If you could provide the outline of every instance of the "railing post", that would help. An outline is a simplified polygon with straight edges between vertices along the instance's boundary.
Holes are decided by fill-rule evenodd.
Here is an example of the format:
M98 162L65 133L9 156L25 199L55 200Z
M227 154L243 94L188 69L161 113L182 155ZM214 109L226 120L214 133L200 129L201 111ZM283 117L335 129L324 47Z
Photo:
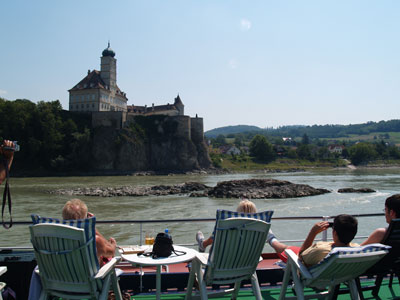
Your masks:
M327 241L327 230L326 230L322 232L322 239L323 241ZM327 221L329 220L329 216L323 216L322 219L323 217L323 221Z
M142 242L142 234L143 230L142 229L143 224L144 223L140 222L140 240L139 245L142 246L143 245Z

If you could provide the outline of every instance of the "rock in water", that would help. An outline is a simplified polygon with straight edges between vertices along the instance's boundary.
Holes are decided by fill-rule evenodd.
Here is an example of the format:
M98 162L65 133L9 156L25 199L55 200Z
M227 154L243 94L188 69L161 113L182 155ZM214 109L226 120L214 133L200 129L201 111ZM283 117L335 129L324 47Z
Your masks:
M376 192L375 190L368 188L361 188L357 189L351 188L343 188L338 190L338 193L372 193Z
M104 197L129 196L135 197L140 196L147 196L151 195L160 196L176 194L190 194L191 197L202 197L231 198L247 198L251 199L274 198L287 198L300 197L330 193L325 189L317 189L307 185L290 183L292 182L270 179L251 179L247 180L236 180L220 182L213 188L197 182L188 182L181 184L172 185L142 186L102 187L86 188L79 188L74 190L62 189L50 192L55 194L72 195L97 196Z
M301 197L324 194L331 191L324 189L320 189L314 188L308 185L300 184L295 184L288 181L284 181L272 179L250 179L246 180L238 180L219 182L216 187L213 188L208 191L208 196L219 198L247 198L251 199L274 198L288 198Z

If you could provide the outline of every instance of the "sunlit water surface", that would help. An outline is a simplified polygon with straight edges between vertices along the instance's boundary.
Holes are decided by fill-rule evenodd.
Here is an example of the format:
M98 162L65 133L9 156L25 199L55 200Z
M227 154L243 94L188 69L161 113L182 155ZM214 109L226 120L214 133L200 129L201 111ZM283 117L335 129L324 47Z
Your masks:
M191 181L199 182L213 187L220 181L237 179L260 178L274 178L331 190L331 193L317 196L283 199L258 199L254 200L258 210L274 210L274 216L327 216L342 213L354 214L381 213L387 196L400 192L400 169L374 169L372 170L342 170L269 174L186 175L164 176L67 177L37 178L10 178L13 203L13 220L18 221L29 221L32 212L43 216L60 217L63 205L71 196L50 194L49 191L62 188L95 187L113 187L129 185L171 185ZM130 219L128 220L190 218L213 218L217 208L236 210L239 199L192 198L187 195L132 197L81 197L99 220ZM212 231L214 222L201 222L197 223L159 223L143 225L143 231L161 232L168 227L175 243L194 243L196 231L202 230L207 237ZM272 220L272 229L279 239L304 239L314 220L288 221ZM99 224L98 229L107 237L113 236L120 245L139 244L139 224L113 225ZM15 225L9 230L1 229L0 246L30 246L28 225ZM359 235L367 235L375 228L385 226L384 216L363 218L359 219ZM377 191L371 194L338 194L337 189L346 187L359 188L368 187Z

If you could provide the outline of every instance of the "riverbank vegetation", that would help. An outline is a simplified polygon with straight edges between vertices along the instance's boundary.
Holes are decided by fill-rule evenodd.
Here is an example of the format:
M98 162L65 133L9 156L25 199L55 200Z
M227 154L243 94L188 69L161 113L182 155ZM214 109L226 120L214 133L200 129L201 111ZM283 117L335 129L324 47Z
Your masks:
M250 131L234 133L233 127L228 127L226 135L220 134L215 137L209 137L208 132L206 134L209 138L210 154L214 166L239 171L266 169L277 170L285 170L297 168L334 167L343 167L350 164L357 166L400 166L400 150L398 140L400 133L400 120L393 120L371 124L342 126L303 126L296 129L292 128L278 129L255 130L252 126ZM349 132L361 132L361 135L351 134L342 139L332 137ZM278 131L284 134L291 133L291 136L285 135L281 136L277 135ZM239 131L248 127L234 127ZM380 130L380 132L368 132L373 129ZM334 132L333 128L340 130L340 133ZM398 130L398 132L386 131L381 130ZM302 136L297 136L302 133Z
M350 163L357 166L400 166L400 120L393 120L347 126L337 125L311 126L287 126L276 129L260 129L256 127L231 126L226 130L227 134L212 135L206 134L206 139L209 143L209 153L214 167L245 172L255 170L295 170L318 167L322 168L343 167ZM105 153L106 145L110 148L108 152L117 151L111 149L125 149L118 154L122 165L128 166L123 158L130 155L136 158L146 156L144 151L140 157L134 150L130 151L123 147L126 135L121 134L111 138L105 136L100 147L93 144L93 136L96 132L91 127L91 115L71 112L63 110L59 101L33 103L27 99L10 101L0 98L0 137L18 141L22 150L17 154L13 166L13 174L34 176L36 175L82 173L89 172L93 164L93 153L99 152L99 157L104 161L109 156L109 161L103 163L110 164L116 160ZM165 153L166 149L163 140L174 132L176 124L165 122L162 136L153 124L160 123L161 116L139 118L131 126L125 129L136 145L142 144L147 150L150 140L157 139L159 151L152 153L151 157L159 159L161 163L172 160L166 156L162 159L159 153ZM185 153L177 164L181 165L188 160ZM212 132L224 132L220 128ZM148 170L144 164L140 170ZM195 152L188 148L188 153ZM203 149L206 156L207 149ZM171 169L165 166L165 170Z

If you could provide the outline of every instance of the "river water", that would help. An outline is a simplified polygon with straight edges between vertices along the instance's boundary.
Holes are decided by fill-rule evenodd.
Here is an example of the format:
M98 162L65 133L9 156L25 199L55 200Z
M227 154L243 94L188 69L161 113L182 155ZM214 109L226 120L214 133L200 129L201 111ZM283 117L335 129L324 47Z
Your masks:
M375 213L382 213L385 199L390 195L400 192L400 169L381 169L351 170L340 170L300 172L296 173L204 175L146 176L114 176L30 178L10 178L13 203L13 221L29 221L32 212L43 216L60 217L63 205L71 196L50 194L49 191L62 188L93 187L115 187L129 185L171 185L191 181L195 181L214 187L219 181L254 178L274 178L331 190L331 193L317 196L283 199L258 199L254 200L258 210L274 210L274 217L293 216L327 216L342 213L354 214ZM203 197L191 198L187 195L123 197L81 197L99 220L130 219L128 220L190 218L213 218L217 208L236 210L239 199L218 199ZM214 223L208 222L188 223L152 223L143 225L143 230L156 233L168 227L173 237L174 243L194 243L196 231L202 230L207 237L212 231ZM304 239L315 220L302 220L290 221L272 220L272 229L279 239ZM98 224L99 230L107 237L113 236L120 245L139 244L139 224L128 224L120 225ZM15 246L30 246L28 225L15 225L9 230L1 228L0 246L6 247ZM359 228L358 235L368 235L374 228L385 226L384 216L376 217L359 218ZM338 194L337 189L346 187L359 188L368 187L377 191L371 194Z

